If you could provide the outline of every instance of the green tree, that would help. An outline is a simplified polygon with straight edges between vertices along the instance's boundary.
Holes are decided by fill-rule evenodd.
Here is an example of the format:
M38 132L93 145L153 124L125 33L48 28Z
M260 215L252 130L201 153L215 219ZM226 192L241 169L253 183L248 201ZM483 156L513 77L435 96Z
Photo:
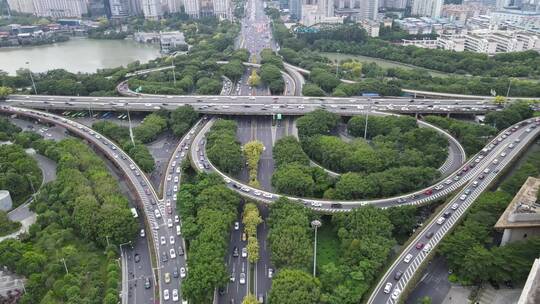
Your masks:
M277 303L284 304L306 304L319 303L321 296L321 290L320 292L321 285L318 279L313 277L304 271L292 269L282 269L272 281L272 286L268 298L268 302L271 304Z
M259 184L257 178L258 167L259 163L260 157L264 150L264 146L262 142L255 140L256 141L251 141L245 144L243 148L244 156L246 160L248 166L249 172L249 184L253 186L258 186Z
M251 75L249 76L248 83L251 86L256 87L260 85L261 83L261 77L258 75L256 70L254 69L253 68Z
M222 73L233 81L237 81L243 74L245 69L245 67L240 60L231 60L230 62L222 66L221 69Z
M175 136L180 137L184 135L191 127L195 123L199 116L198 114L191 105L187 105L179 107L172 111L169 119L169 124Z
M307 96L324 96L325 94L325 93L318 85L314 84L308 84L310 83L306 84L302 87L302 95Z
M6 212L4 211L0 211L0 236L3 236L11 233L15 231L20 228L21 224L18 222L14 222L9 219Z
M5 99L8 95L12 94L12 89L9 87L4 86L0 86L0 99Z
M242 304L259 304L258 300L257 299L254 295L250 294L247 294L244 298L242 302Z

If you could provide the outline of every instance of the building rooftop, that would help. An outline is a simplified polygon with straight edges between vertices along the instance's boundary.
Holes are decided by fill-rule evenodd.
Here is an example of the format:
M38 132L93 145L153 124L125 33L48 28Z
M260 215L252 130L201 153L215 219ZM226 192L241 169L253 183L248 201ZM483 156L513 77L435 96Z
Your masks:
M537 201L537 194L540 187L540 179L532 177L528 177L526 181L522 186L519 191L508 206L495 225L495 229L525 228L534 227L540 227L540 205Z
M532 304L540 302L540 257L539 259L535 259L520 297L517 304Z

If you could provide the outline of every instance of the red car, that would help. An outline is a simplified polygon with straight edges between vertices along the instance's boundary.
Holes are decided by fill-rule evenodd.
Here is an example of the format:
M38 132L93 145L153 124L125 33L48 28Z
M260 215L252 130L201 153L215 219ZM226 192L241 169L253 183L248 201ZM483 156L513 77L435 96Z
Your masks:
M168 214L172 214L172 208L169 206L167 206L167 212Z
M420 242L418 243L417 243L415 247L417 247L415 248L419 250L422 249L424 247L424 243Z
M425 191L424 194L427 195L432 195L433 191L432 189L429 189Z

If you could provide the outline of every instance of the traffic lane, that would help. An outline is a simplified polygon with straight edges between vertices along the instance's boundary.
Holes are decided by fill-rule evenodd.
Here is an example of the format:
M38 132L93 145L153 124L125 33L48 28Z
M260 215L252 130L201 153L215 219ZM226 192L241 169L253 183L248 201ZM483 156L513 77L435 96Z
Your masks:
M408 268L409 264L402 260L403 258L407 252L412 254L411 265L418 266L426 255L423 249L415 251L414 249L410 250L415 244L424 239L431 239L426 236L430 232L434 233L433 239L429 242L438 241L442 238L440 231L445 229L444 233L449 230L448 226L450 221L457 221L454 213L459 212L463 213L466 208L483 192L482 185L484 188L488 185L485 179L476 179L480 181L478 187L473 187L473 181L461 192L440 212L439 216L446 212L453 212L441 225L432 221L427 229L424 230L399 257L401 261L392 267L390 271L385 278L385 282L389 281L389 276L396 273L397 270L403 271L405 277L408 273L404 269ZM497 153L491 153L486 164L478 169L484 169L477 172L477 176L498 173L494 170L504 162L508 162L513 155L517 154L518 149L506 147L507 143L497 148ZM524 142L529 134L521 128L520 132L517 132L507 138L515 141L516 137L520 139L519 143ZM383 300L392 301L389 295L382 292L382 283L380 288L374 301L376 304ZM494 159L498 159L503 151L507 151L509 155L502 161L497 163L493 163ZM464 194L467 189L473 189L471 194L466 197L466 200L459 197ZM456 203L460 205L454 210L451 206ZM406 284L401 280L397 280L399 284ZM490 180L495 177L490 176ZM485 169L488 169L487 174ZM394 285L391 290L394 290Z
M216 102L230 102L231 96L213 95L171 95L136 97L105 97L93 98L81 96L54 96L38 95L40 96L28 95L28 99L24 95L10 95L5 102L36 102L47 103L60 102L67 105L66 102L74 104L81 103L98 106L109 105L109 106L121 104L124 108L119 108L119 110L125 109L125 103L136 104L146 104L146 103L159 105L163 103L177 103L188 102L192 103L197 102L201 103ZM489 106L497 109L497 106L484 99L471 100L449 99L417 99L411 102L411 98L399 97L364 97L360 96L346 97L313 97L291 96L257 96L257 100L263 102L271 102L276 97L276 103L299 103L312 102L339 103L358 103L364 105L369 105L392 104L397 106L418 105L449 106L461 105L462 106L480 107ZM242 95L237 98L244 101L251 96L246 95ZM88 111L88 107L84 109Z
M303 115L318 109L324 109L330 112L342 115L365 115L365 110L363 105L356 104L320 103L316 104L310 103L275 103L275 107L270 100L266 105L254 100L250 101L248 97L247 102L240 103L232 99L227 102L206 104L202 103L186 102L184 103L148 106L138 103L129 103L130 111L149 112L157 111L162 109L169 110L173 110L182 105L192 105L198 113L208 114L239 115L271 115L275 114L296 115ZM422 108L413 106L389 109L384 106L378 106L370 108L374 111L379 111L403 113L424 113L428 114L445 113L455 113L482 114L497 108L490 106L471 110L463 106L456 106L440 108ZM87 105L83 102L68 106L62 103L54 103L44 104L41 102L37 101L32 103L27 102L24 104L12 101L12 105L47 110L64 110L69 108L71 110L83 110ZM116 111L115 106L105 105L95 106L97 111ZM254 95L249 98L256 98Z
M272 117L258 117L256 120L257 127L256 130L256 139L262 142L264 149L261 155L259 163L258 174L258 178L262 189L266 191L272 191L271 180L272 175L274 170L273 149L274 140L275 136L275 127L272 126Z
M261 205L259 208L260 214L263 221L258 227L257 236L259 243L260 250L259 251L259 260L257 264L257 278L256 295L257 297L261 296L265 299L267 299L268 292L271 287L271 280L268 275L268 269L273 268L271 265L269 248L267 247L268 231L267 221L269 213L269 210L267 206Z

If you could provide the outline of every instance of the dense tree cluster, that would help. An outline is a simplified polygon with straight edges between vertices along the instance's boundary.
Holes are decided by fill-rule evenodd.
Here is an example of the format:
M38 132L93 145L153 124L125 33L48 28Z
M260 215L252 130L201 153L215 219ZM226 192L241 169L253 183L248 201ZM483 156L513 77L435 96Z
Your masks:
M530 106L527 102L522 101L512 103L504 109L500 111L492 111L486 114L484 122L489 125L491 125L500 130L504 129L516 123L531 117L533 116L533 111Z
M257 180L259 161L261 156L265 148L262 142L258 141L259 140L255 140L249 142L244 145L243 149L244 157L245 157L249 172L249 183L251 186L258 187L260 186L258 179Z
M500 190L484 193L478 198L469 210L462 224L441 243L440 250L447 260L450 268L454 270L453 276L465 282L478 283L490 281L503 283L507 281L520 282L526 279L533 261L540 251L540 237L529 238L525 241L510 243L500 247L492 247L495 234L492 228L528 176L540 176L540 153L535 152L519 168L510 178L501 184Z
M191 127L195 123L199 117L199 114L195 111L193 107L189 105L185 105L187 106L182 106L178 107L170 113L169 122L170 128L175 136L182 137Z
M284 91L285 84L281 72L280 68L270 63L266 63L261 66L261 80L267 85L270 90L272 94L277 95Z
M214 124L208 134L207 139L207 146L206 144L208 158L215 166L227 173L232 174L239 173L244 163L242 150L240 144L236 138L237 125L235 121L231 120L218 119Z
M313 251L310 224L311 214L310 210L285 198L280 198L271 205L269 218L267 222L269 227L268 244L271 251L271 260L273 265L278 268L293 268L308 271L310 268L313 256Z
M444 129L457 139L463 147L465 151L468 155L474 155L483 148L486 144L498 131L494 128L487 125L477 124L460 120L450 118L446 118L438 116L424 116L425 121Z
M334 303L351 304L360 302L381 270L388 258L391 249L395 242L392 236L393 225L384 210L369 206L355 209L348 213L335 214L332 218L334 228L339 238L340 246L338 250L339 254L339 260L318 267L322 284L322 298L324 303Z
M140 125L134 128L133 132L136 139L144 143L148 143L156 139L158 135L162 133L167 127L167 119L155 113L153 113L146 116Z
M320 280L304 271L296 269L289 269L285 268L278 273L275 278L272 279L272 286L268 296L268 303L273 304L306 304L319 303L321 299L321 285Z
M333 186L334 180L328 176L324 170L318 167L309 167L309 159L302 149L300 144L293 136L287 136L277 141L273 148L273 154L277 169L274 172L272 176L272 185L280 192L292 195L301 196L312 196L321 197L327 189Z
M39 139L32 146L42 154L56 161L58 165L57 179L43 187L31 207L38 215L36 224L32 225L28 235L19 240L6 240L0 244L0 263L19 274L24 275L28 280L25 285L26 291L20 303L101 303L112 304L118 302L120 270L117 260L116 245L132 240L136 236L138 227L128 207L127 199L121 195L116 182L109 173L103 161L90 150L88 146L75 139L64 140L58 143ZM103 249L107 243L106 237L111 244L104 256ZM69 275L64 269L63 262L69 270Z
M245 71L245 67L241 61L237 59L235 59L230 61L226 64L221 67L221 69L222 73L234 82L235 82L240 79L244 72Z
M439 176L437 169L447 157L447 140L435 131L427 128L418 128L415 118L388 116L380 117L376 116L368 118L368 136L370 143L358 138L349 143L329 134L335 133L339 122L339 116L323 110L317 110L298 119L297 126L303 150L314 160L329 169L340 172L353 172L343 175L335 185L335 189L329 189L333 184L329 181L325 183L326 189L309 174L313 168L306 169L304 165L295 164L278 167L273 176L273 184L278 190L295 195L311 195L323 193L325 198L348 199L357 199L387 196L409 191L429 184ZM366 117L358 116L350 119L348 124L349 132L355 136L363 136ZM294 155L305 157L304 153L290 153L286 157ZM310 191L314 186L318 185L318 191ZM292 140L288 146L294 147ZM280 164L279 156L275 161Z
M15 135L22 131L22 129L15 125L11 123L8 119L4 117L0 117L0 140L4 141L8 141L12 139L14 135Z
M404 167L390 168L383 171L366 174L362 174L353 172L343 174L335 186L335 190L332 194L332 198L348 200L355 199L375 198L386 197L408 192L417 189L431 185L435 179L439 177L440 173L436 169L428 167L412 167L402 166Z
M36 160L27 154L22 147L16 144L10 145L0 145L0 189L7 190L10 192L14 207L16 207L25 201L33 192L32 185L36 191L39 189L42 179L42 173L38 165Z
M194 183L184 184L180 190L177 203L179 207L178 210L182 219L182 232L185 239L189 244L188 255L189 273L182 285L182 294L192 303L208 303L212 301L215 288L224 286L228 281L228 273L224 262L227 251L230 228L236 216L236 210L239 203L239 198L232 190L228 189L218 175L198 175Z
M34 73L34 79L38 94L47 95L71 95L76 96L80 95L101 96L112 96L116 95L115 88L116 85L114 80L108 79L104 75L99 73L91 74L75 74L62 69L56 69L41 73ZM28 78L28 71L24 71L23 77ZM31 86L31 82L27 85Z
M263 221L259 213L259 209L255 203L248 203L244 205L244 210L242 220L243 225L244 223L244 230L247 236L247 247L248 261L251 263L256 263L259 259L259 244L257 238L257 226L263 222Z
M16 231L21 227L21 223L12 221L10 219L8 216L7 212L3 211L0 210L0 236L4 236Z

